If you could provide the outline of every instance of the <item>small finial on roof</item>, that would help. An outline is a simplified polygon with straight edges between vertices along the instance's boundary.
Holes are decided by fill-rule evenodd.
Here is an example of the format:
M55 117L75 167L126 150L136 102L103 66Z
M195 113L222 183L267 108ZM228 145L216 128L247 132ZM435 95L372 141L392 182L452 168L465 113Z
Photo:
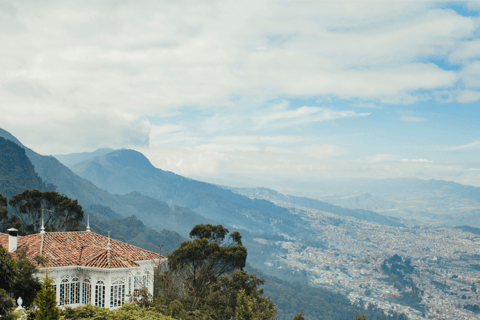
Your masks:
M91 232L89 222L89 214L87 217L87 225L86 232Z
M44 214L42 210L42 216L41 229L40 234L45 234L44 219Z
M108 241L107 250L110 250L111 249L110 236L110 231L108 231Z

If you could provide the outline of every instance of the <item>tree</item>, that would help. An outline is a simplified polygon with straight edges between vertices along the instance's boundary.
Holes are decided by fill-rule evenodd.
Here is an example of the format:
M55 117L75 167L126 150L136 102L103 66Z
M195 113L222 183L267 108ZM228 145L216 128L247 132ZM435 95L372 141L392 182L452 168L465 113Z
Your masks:
M168 255L168 264L160 267L155 276L154 298L156 306L166 314L185 319L211 319L215 320L232 319L236 314L238 295L242 291L250 303L250 309L256 320L270 320L275 319L277 310L275 304L267 297L262 297L263 289L257 288L266 281L242 270L245 266L247 251L241 241L241 235L237 232L233 232L228 236L229 230L220 225L196 225L189 234L194 239L182 242L181 246Z
M205 299L205 304L215 311L216 319L220 319L225 318L229 319L235 316L238 305L238 295L242 292L248 298L251 303L252 312L256 319L261 320L265 320L276 319L277 309L275 305L270 298L263 296L263 288L258 287L265 284L265 280L259 278L254 274L249 274L245 271L238 270L227 275L221 276L215 284L211 288L211 292Z
M44 216L44 224L46 231L75 231L80 229L84 214L82 209L77 200L73 200L54 191L47 191L43 192L39 190L36 189L32 190L27 190L10 198L9 203L15 210L15 214L21 221L20 234L26 235L31 234L38 233L41 227L42 213Z
M224 240L229 231L221 225L199 224L194 227L190 233L191 241L183 241L180 247L174 250L169 259L169 264L173 269L185 265L191 266L194 277L196 272L203 268L212 272L215 278L238 269L244 268L246 262L247 250L243 245L241 241L241 236L239 232L234 232L229 236L228 241Z
M16 262L7 252L1 245L0 248L0 288L10 293L15 283L16 278L18 273L18 270L16 266Z
M53 280L47 275L44 280L44 282L41 289L38 293L36 298L35 303L39 310L38 309L36 320L58 320L60 316L60 311L56 305L56 294L53 288Z
M237 320L256 320L254 317L252 309L252 304L245 292L244 288L238 293L236 301L235 318Z
M7 294L12 288L14 284L14 280L17 274L17 270L15 264L15 260L13 260L4 248L0 245L0 315L2 319L8 319L12 318L11 313L14 309L15 304L13 299Z
M187 270L187 276L191 277L194 294L198 299L202 294L209 283L213 283L220 276L245 267L247 252L241 241L241 236L239 232L234 232L225 240L229 230L220 225L200 224L194 227L190 233L191 240L183 241L180 247L174 250L168 258L169 266L172 270Z
M9 214L7 208L8 203L7 198L0 194L0 231L5 233L7 229L12 228L12 227L17 229L21 227L21 222L19 218L13 215L9 217Z
M14 284L12 290L15 298L21 297L23 300L23 306L30 307L34 301L36 297L37 293L41 288L41 284L38 278L33 275L38 271L35 265L29 262L26 257L26 249L20 250L22 251L17 252L18 256L18 260L16 264L17 272L17 276Z
M0 195L0 219L2 220L8 218L8 212L6 208L8 204L7 200L8 199L1 194Z
M304 311L303 307L301 311L301 312L295 315L293 319L294 320L305 320Z

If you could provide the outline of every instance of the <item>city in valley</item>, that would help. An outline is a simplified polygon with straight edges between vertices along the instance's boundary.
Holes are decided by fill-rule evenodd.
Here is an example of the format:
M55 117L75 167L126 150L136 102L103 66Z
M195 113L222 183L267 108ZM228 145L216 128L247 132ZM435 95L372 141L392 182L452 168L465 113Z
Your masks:
M325 243L325 247L312 247L302 244L301 238L294 241L270 241L283 249L284 254L278 254L265 263L272 268L287 268L306 271L311 285L329 288L346 296L353 302L367 307L371 304L384 310L386 314L393 312L405 313L410 319L477 319L480 315L480 235L457 228L449 228L415 224L407 227L393 227L362 222L347 218L340 218L324 212L311 210L302 217L318 231L318 241ZM261 243L268 240L256 239Z

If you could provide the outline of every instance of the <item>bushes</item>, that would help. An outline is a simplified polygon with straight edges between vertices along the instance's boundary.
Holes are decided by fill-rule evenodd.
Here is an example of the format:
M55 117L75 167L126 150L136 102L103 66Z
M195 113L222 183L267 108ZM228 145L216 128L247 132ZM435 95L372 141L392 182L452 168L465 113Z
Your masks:
M140 307L134 303L128 303L118 309L111 311L111 310L97 306L88 305L83 307L67 308L62 311L61 318L63 320L75 319L76 320L153 320L174 320L171 317L163 315L153 308L146 308Z

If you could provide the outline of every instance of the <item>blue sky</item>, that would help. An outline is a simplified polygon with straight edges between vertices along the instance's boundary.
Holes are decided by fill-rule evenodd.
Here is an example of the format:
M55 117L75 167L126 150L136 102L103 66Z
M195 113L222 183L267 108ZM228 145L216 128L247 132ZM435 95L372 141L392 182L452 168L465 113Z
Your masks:
M43 154L60 154L93 150L103 147L136 149L144 153L158 167L187 176L209 181L278 187L285 181L319 181L340 179L414 177L425 179L442 179L480 186L480 109L480 5L478 1L269 1L260 2L200 1L85 2L55 1L3 1L0 13L0 40L6 50L0 51L0 127L11 132L29 147Z

